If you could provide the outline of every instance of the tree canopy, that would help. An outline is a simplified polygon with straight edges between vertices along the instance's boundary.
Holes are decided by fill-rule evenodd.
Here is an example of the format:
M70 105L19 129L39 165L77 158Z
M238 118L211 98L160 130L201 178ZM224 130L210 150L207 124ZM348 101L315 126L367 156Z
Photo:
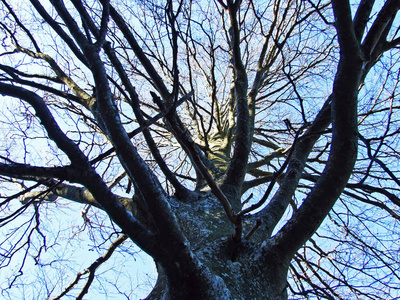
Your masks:
M1 214L0 267L7 275L1 288L3 296L12 299L16 292L36 298L56 299L72 297L80 299L105 285L106 296L133 299L137 292L132 285L136 272L124 267L141 248L154 262L159 275L147 299L385 299L400 297L400 226L400 138L399 62L400 42L399 1L229 0L199 1L95 0L1 1L0 104L1 143L0 150ZM81 247L80 239L90 238L95 255L90 266L70 263L68 249ZM30 289L24 280L25 273L36 266L40 279ZM106 268L118 252L118 263Z

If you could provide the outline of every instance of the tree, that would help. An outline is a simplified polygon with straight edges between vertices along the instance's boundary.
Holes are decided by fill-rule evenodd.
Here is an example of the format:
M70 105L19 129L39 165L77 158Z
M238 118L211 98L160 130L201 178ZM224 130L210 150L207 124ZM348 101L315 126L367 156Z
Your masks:
M304 298L333 299L366 298L375 299L397 297L400 286L398 250L399 246L399 87L399 1L323 1L155 1L48 1L30 0L12 4L2 0L2 51L0 91L4 105L13 105L12 114L3 108L0 177L3 184L1 225L6 235L1 247L2 267L7 266L21 250L38 263L49 248L40 222L64 200L84 205L83 215L98 233L99 245L117 237L106 253L84 272L79 273L71 285L54 285L45 296L50 298L73 294L80 299L88 292L98 266L106 261L122 243L134 243L155 260L158 274L157 282L147 299L271 299ZM90 223L102 210L111 220L106 238L103 223ZM80 292L72 289L86 273L86 283ZM90 206L96 211L90 218L86 214Z

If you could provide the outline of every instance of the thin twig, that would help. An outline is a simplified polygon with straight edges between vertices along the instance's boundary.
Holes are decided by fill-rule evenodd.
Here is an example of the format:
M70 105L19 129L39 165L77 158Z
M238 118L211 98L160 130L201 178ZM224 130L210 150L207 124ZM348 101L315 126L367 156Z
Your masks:
M93 281L95 274L95 272L98 267L109 259L117 247L123 243L127 239L127 235L123 234L116 239L110 246L104 255L100 257L88 268L83 271L78 273L74 281L67 287L64 290L61 294L49 300L58 300L69 292L79 281L83 275L89 273L89 275L86 283L82 290L76 299L82 299L84 295L88 292L89 288Z

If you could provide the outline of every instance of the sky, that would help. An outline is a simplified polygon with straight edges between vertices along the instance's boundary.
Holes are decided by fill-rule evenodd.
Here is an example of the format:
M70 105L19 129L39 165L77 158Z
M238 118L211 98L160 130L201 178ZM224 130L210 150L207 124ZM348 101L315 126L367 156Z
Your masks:
M23 261L26 246L14 256L9 268L0 270L0 286L2 290L2 296L6 299L39 299L53 289L54 281L57 285L52 296L56 295L73 281L77 273L82 271L86 268L97 258L104 253L115 236L109 238L114 229L110 223L108 217L94 208L90 209L88 215L95 230L86 225L82 215L83 205L76 204L58 199L56 203L44 203L38 208L41 215L40 231L32 230L32 241L28 256L25 261L24 276L19 277L15 282L15 289L9 294L4 290L17 273ZM124 245L122 251L115 254L112 259L104 264L97 272L103 275L101 279L97 278L89 291L88 299L114 299L115 295L121 291L127 295L125 299L139 299L145 296L151 288L156 276L152 260L128 241ZM8 130L4 123L0 123L0 137L2 149L12 149L12 155L17 158L19 153L13 152L25 147L45 164L51 163L53 158L45 153L44 149L55 150L42 138L37 138L33 140L31 136L19 135L23 130L39 137L44 135L37 128L31 119L33 112L26 107L21 107L18 101L1 98L1 108L2 118L19 121L22 116L27 117L25 122L19 122L19 128L15 126L14 131ZM0 245L0 254L4 253L8 243L15 245L21 245L27 240L25 232L29 233L35 225L35 219L32 220L33 206L14 222L12 228L0 228L0 235L8 236L6 242ZM46 242L47 248L41 252L39 267L35 267L35 262L33 258L38 252L43 242L40 232L46 235ZM11 189L18 190L19 186L12 184L5 185L2 181L0 188L0 194L9 193ZM16 198L10 206L0 212L6 215L21 205ZM72 126L62 114L59 118L61 128ZM116 281L119 290L113 287ZM6 151L2 151L0 155L7 155ZM105 242L101 246L98 241ZM81 283L76 292L82 287ZM43 39L50 38L44 35Z

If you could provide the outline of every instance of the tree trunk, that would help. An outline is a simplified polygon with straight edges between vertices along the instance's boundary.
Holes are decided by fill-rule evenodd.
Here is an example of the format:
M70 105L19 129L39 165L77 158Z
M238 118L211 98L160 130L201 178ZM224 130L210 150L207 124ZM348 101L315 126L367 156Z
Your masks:
M179 207L175 206L178 219L196 259L200 262L203 268L202 278L181 278L180 274L176 274L166 271L160 263L156 263L158 272L158 277L155 287L146 299L275 299L287 299L286 284L289 259L283 257L272 250L272 244L262 243L257 231L250 239L243 241L235 253L233 253L231 241L227 236L231 235L234 229L218 202L213 196L207 193L200 193L197 198L190 203L179 203ZM244 223L244 228L248 231L255 224L250 216ZM177 263L171 260L171 264Z

